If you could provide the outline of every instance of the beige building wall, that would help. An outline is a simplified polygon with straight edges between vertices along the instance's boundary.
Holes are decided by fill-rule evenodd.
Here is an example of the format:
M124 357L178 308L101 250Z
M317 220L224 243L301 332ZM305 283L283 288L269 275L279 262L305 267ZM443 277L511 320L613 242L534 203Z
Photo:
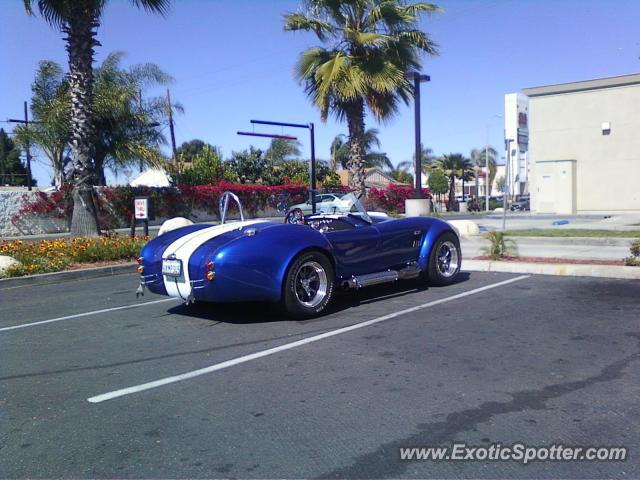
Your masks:
M532 209L542 212L570 213L612 211L640 211L640 75L629 76L544 87L525 89L524 93L530 96L530 160L531 170L530 187ZM550 190L551 183L555 185L556 191Z

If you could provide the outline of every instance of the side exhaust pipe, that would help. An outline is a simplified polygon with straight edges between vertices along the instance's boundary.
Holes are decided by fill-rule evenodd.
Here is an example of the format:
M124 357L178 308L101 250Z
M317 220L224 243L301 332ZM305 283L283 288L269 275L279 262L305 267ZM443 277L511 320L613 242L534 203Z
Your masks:
M417 263L413 263L400 270L390 270L357 276L351 278L342 282L342 288L347 289L357 289L378 284L394 282L394 281L415 278L420 275L420 269Z

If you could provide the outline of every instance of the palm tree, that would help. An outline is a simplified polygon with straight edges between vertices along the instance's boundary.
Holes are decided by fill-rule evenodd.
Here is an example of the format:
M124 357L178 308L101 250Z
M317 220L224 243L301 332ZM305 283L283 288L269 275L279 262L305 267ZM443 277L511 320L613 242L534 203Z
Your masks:
M97 236L100 232L94 201L93 185L95 184L94 153L94 143L95 135L93 119L93 71L94 49L99 43L95 38L107 0L23 0L27 14L33 14L36 7L43 18L53 27L65 34L66 49L69 57L69 73L68 77L71 100L71 147L73 155L73 197L74 205L71 226L71 236ZM164 14L168 8L171 0L130 0L133 4L149 11Z
M384 168L393 169L393 165L385 152L373 151L373 148L381 149L381 143L378 137L379 132L376 128L366 129L363 138L363 160L364 168ZM334 138L331 148L332 154L332 159L335 159L336 163L340 163L343 169L347 169L349 164L350 147L348 143L344 142L345 135L340 134Z
M153 97L146 100L142 99L143 88L169 84L173 79L156 65L150 63L135 65L126 70L119 66L124 52L111 52L95 72L94 97L94 124L96 133L94 155L94 165L97 183L105 186L105 167L116 173L121 169L137 164L158 164L162 159L159 145L167 143L159 128L161 122L165 120L166 108L166 101L164 97ZM182 110L181 106L177 104L177 109Z
M402 161L404 162L399 162L397 166L390 169L389 174L392 178L399 182L407 184L413 184L413 176L410 171L414 164L409 161Z
M421 163L423 172L428 172L436 158L431 148L427 148L421 145ZM414 162L416 157L415 152L412 157Z
M338 134L334 139L331 144L330 149L331 152L330 157L330 167L333 171L337 170L338 163L343 166L348 162L348 145L344 138L346 138L344 134Z
M475 177L474 165L469 159L465 158L461 165L461 173L460 177L462 182L462 193L463 201L466 201L465 188L465 182L471 182Z
M492 185L497 172L497 165L496 161L498 153L493 147L486 146L481 149L472 149L470 156L472 162L479 168L486 168L487 155L489 162L489 172L488 179L486 179L489 196L491 193Z
M459 154L453 154L445 155L438 160L436 164L437 168L443 172L449 179L449 199L447 203L447 210L450 211L455 210L456 206L455 193L455 182L456 178L461 178L463 182L463 196L464 194L464 182L473 178L473 167L470 160L458 153Z
M39 149L50 162L53 170L53 184L60 189L66 180L69 157L70 125L70 108L69 85L62 67L55 62L46 60L39 62L32 88L32 96L30 104L33 120L28 126L22 125L16 129L16 136L20 143L36 145Z
M272 165L280 163L293 157L296 158L301 156L301 143L298 141L283 139L272 139L269 147L265 153L265 157Z
M312 48L302 53L296 67L296 76L305 86L306 93L320 111L323 122L331 112L338 120L346 120L349 132L349 156L350 184L360 196L365 194L365 165L364 161L365 145L365 109L369 110L378 121L389 119L397 110L400 102L408 103L413 93L412 85L407 76L408 72L421 68L420 52L437 55L436 46L427 34L417 28L420 15L440 11L437 6L427 3L407 3L402 0L306 0L307 12L285 14L285 31L312 31L325 46Z

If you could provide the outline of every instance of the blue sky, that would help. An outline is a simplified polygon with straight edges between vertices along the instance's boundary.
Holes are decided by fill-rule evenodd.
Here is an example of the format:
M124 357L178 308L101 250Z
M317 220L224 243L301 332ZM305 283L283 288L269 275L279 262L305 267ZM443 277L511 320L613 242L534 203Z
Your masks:
M470 149L484 145L489 130L490 143L500 150L502 143L503 120L494 116L503 112L503 95L527 87L638 72L640 68L640 2L633 0L444 0L438 3L446 12L423 20L422 26L440 46L441 56L424 59L424 72L431 75L432 82L424 86L422 104L423 142L438 154L452 152L469 153ZM198 137L222 148L225 155L253 144L266 149L269 140L237 136L235 131L250 129L249 119L268 119L299 123L316 122L316 146L318 158L328 158L329 144L336 134L348 132L346 126L331 119L324 125L291 73L299 52L318 43L312 35L282 32L282 14L297 9L300 2L291 0L176 0L165 18L138 11L125 0L111 0L103 18L96 58L99 63L110 51L125 50L127 63L155 62L175 78L171 97L185 106L185 113L176 117L177 143ZM40 17L26 17L20 0L3 0L0 4L0 120L22 116L22 102L30 97L30 86L38 61L48 58L66 64L63 36L48 26ZM386 125L377 125L369 115L366 126L379 128L382 148L395 163L410 159L413 152L413 112L411 104ZM33 169L41 185L50 182L50 173L41 159ZM299 135L305 152L309 151L306 131L265 129L261 130ZM0 123L0 128L12 128L7 123Z

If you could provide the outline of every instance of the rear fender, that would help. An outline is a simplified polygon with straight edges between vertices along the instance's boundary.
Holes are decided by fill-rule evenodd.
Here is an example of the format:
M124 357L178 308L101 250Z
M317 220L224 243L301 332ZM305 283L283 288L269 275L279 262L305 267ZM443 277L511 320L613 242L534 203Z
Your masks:
M297 255L308 250L318 250L326 254L332 263L334 263L331 245L322 234L306 226L282 224L260 230L253 236L244 236L229 243L212 254L215 265L215 280L211 282L210 287L197 291L196 296L206 300L222 302L263 301L278 302L281 298L283 285L289 265Z

